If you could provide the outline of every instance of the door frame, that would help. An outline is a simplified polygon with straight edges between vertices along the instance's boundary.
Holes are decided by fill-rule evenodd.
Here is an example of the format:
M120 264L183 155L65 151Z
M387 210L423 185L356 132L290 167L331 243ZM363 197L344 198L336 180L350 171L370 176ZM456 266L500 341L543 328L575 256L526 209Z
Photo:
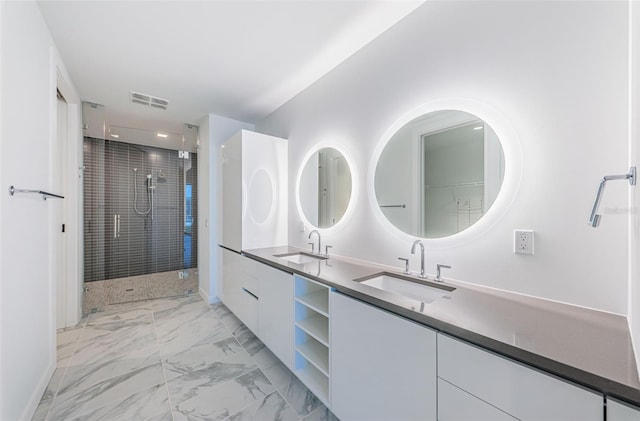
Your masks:
M50 183L53 183L53 175L57 171L64 172L65 212L66 239L65 250L61 250L59 255L67 269L66 279L58 280L57 272L58 262L50 261L51 277L50 293L52 333L55 334L57 326L68 327L76 325L80 321L82 310L83 236L83 222L82 207L83 191L82 134L81 101L60 56L55 47L51 47L50 131ZM58 144L57 126L58 122L57 101L57 90L61 93L67 104L66 135L66 164L62 169L54 149ZM65 319L57 323L58 305L57 293L60 281L65 291L65 309L61 312ZM50 229L50 247L58 247L58 237L61 227L53 223Z

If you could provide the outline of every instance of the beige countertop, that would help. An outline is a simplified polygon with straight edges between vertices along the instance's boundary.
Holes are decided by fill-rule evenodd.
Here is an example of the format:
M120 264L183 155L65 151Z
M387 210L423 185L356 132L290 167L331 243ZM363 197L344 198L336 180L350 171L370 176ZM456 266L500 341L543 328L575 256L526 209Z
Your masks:
M624 401L640 406L640 385L627 320L622 316L449 280L443 284L457 289L431 303L423 303L353 281L383 272L402 274L387 267L333 256L328 259L304 264L291 263L274 255L304 251L293 247L274 247L243 251L246 256L291 273L295 273L323 283L343 293L494 352Z

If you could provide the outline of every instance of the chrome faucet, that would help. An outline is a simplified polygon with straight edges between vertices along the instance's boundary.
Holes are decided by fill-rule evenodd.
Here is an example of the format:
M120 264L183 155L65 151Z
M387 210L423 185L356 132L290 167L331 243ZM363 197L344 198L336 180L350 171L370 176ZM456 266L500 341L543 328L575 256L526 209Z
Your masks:
M435 279L433 279L437 282L443 282L443 281L441 277L441 269L444 268L451 269L451 266L447 265L439 264L437 264L437 274Z
M321 237L319 232L317 231L319 230L314 230L309 233L308 239L311 239L312 234L317 234L318 240L318 249L317 247L318 253L321 253Z
M411 254L415 254L415 249L417 244L418 245L420 246L421 254L421 264L419 277L422 278L426 278L425 271L424 247L424 246L421 240L416 240L413 244L411 250Z

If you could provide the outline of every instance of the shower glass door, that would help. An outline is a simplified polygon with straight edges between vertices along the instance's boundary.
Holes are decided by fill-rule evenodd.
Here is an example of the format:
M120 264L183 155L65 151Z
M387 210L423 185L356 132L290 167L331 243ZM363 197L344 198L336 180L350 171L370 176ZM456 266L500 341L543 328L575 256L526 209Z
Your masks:
M195 222L197 215L197 154L122 142L84 137L84 190L85 282L90 282L160 273L173 272L197 267L197 226ZM179 273L174 273L172 277L178 278Z

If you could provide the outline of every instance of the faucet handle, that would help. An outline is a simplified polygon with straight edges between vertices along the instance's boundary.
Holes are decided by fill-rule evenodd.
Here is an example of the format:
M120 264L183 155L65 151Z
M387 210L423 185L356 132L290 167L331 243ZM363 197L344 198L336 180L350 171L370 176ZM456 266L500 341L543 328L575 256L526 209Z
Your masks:
M311 254L313 254L315 250L315 243L311 242L310 242L307 244L311 245Z
M328 257L329 255L329 248L331 248L334 246L326 245L325 248L325 256Z
M406 274L410 274L409 265L409 259L407 258L398 257L398 260L404 261L405 265L404 272L402 273Z
M443 282L443 280L441 278L441 268L451 269L451 266L447 265L439 264L437 264L437 272L436 277L434 280L438 282Z

